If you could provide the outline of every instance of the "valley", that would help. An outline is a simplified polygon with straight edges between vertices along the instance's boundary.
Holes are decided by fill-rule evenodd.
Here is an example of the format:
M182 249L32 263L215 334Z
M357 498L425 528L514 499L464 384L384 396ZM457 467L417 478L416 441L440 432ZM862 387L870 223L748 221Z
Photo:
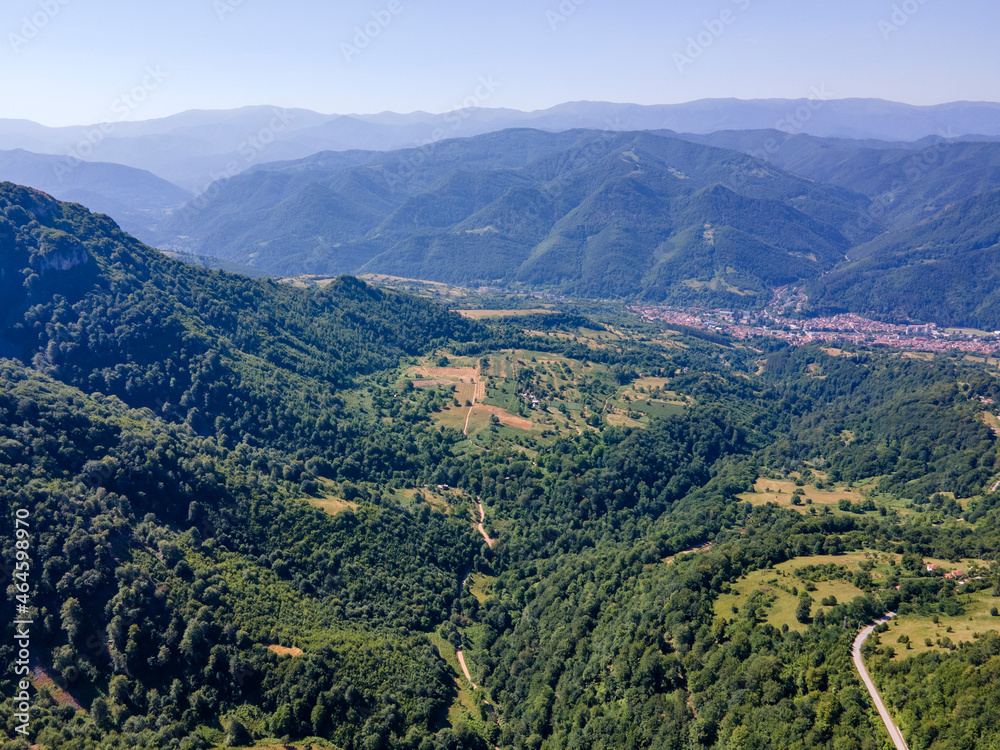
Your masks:
M34 733L41 748L286 747L337 750L484 750L488 748L753 747L874 749L884 729L851 660L858 631L892 611L858 652L910 747L935 749L997 739L991 672L1000 650L1000 494L996 414L1000 385L988 290L971 290L966 313L924 305L937 291L877 310L831 289L881 268L911 226L913 202L857 241L848 230L871 207L862 182L821 183L676 134L498 132L425 150L426 163L390 185L377 180L400 165L395 153L333 153L257 168L227 181L203 212L184 215L189 265L142 243L109 218L27 187L0 184L0 353L0 482L7 526L20 508L33 513ZM962 235L948 212L922 225L939 238ZM825 169L812 142L794 146L811 171ZM953 155L960 164L992 158L987 145ZM962 242L983 249L991 225L985 221ZM947 170L920 188L929 202L952 172ZM966 198L972 216L992 205L983 194ZM15 559L14 529L5 530L5 559ZM10 623L0 652L14 658ZM232 273L248 263L261 278Z
M0 750L1000 750L1000 68L997 2L702 3L600 2L89 2L25 0L6 4L0 104Z

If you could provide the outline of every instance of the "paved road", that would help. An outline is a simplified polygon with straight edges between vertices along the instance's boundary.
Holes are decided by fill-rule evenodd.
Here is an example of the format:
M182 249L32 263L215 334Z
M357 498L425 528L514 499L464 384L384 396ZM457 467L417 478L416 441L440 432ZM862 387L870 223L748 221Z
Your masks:
M863 662L861 651L863 644L872 633L877 625L886 622L897 614L891 611L882 619L864 629L854 641L853 650L853 657L854 663L868 691L871 696L882 719L897 750L909 750L901 732L891 717Z

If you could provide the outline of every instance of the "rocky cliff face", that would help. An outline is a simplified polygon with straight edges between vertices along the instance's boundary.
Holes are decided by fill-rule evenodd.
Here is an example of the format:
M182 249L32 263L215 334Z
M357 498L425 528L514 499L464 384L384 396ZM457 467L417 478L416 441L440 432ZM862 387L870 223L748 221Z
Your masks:
M31 266L33 270L43 277L52 272L64 272L86 264L90 261L90 255L82 243L74 237L58 230L45 230L38 239L38 244L31 257Z
M84 295L94 282L97 265L83 241L73 234L80 209L69 204L61 204L39 190L0 182L0 301L0 321L22 306L45 300L56 294L72 301Z

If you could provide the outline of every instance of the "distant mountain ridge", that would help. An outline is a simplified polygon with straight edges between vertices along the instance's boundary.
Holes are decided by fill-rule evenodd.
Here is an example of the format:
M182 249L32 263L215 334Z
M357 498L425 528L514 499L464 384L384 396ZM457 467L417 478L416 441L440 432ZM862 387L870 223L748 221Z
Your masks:
M991 289L995 249L990 233L1000 177L1000 104L965 102L921 108L875 100L827 100L819 96L811 100L706 100L662 107L578 101L535 112L493 109L344 116L260 106L217 112L192 111L159 120L83 128L48 128L26 121L0 119L0 179L23 183L108 214L135 237L202 264L253 274L380 273L452 282L553 290L576 295L743 308L761 304L775 285L804 283L818 310L842 309L899 320L922 320L992 329L999 326ZM72 155L85 152L106 162L84 161Z
M81 203L96 212L112 215L124 230L144 240L150 240L152 231L169 213L191 199L192 194L146 171L113 163L72 161L60 156L33 153L19 149L12 151L0 151L0 180L30 186L47 193L60 200Z
M821 90L810 99L770 99L760 100L708 99L680 104L643 105L596 102L571 102L532 112L498 108L473 108L438 114L416 112L407 114L327 115L305 110L261 106L219 111L190 111L157 120L109 123L108 132L95 137L95 126L50 128L25 120L0 120L0 149L23 149L39 153L76 153L84 158L118 163L150 171L189 190L201 190L224 173L267 161L302 158L323 150L390 150L417 146L444 138L467 137L512 128L525 127L556 132L580 128L618 131L663 130L703 134L724 130L770 129L827 137L915 141L927 136L962 137L971 135L1000 136L1000 103L962 102L918 107L876 99L834 99Z
M264 165L217 184L208 203L194 202L164 225L159 246L244 263L276 273L382 273L458 283L494 283L547 287L590 296L637 296L749 304L774 286L813 276L841 262L851 245L844 232L860 225L870 202L860 194L797 177L739 153L654 134L510 130L403 151L322 153L304 160Z
M701 136L684 135L687 139L723 148L729 148L758 157L794 174L857 191L874 199L872 214L891 228L901 228L930 217L947 205L974 195L1000 188L1000 142L992 139L954 140L933 137L910 143L899 143L821 138L807 135L792 135L772 131L727 131Z

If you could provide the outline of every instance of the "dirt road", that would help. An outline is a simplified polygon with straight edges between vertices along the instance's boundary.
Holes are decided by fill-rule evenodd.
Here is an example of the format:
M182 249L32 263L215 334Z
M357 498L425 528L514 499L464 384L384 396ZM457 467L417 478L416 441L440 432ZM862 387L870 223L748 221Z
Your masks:
M477 529L484 539L491 550L496 542L496 540L489 537L484 528L485 518L485 510L481 501L477 497L476 506L479 512L479 520L476 524ZM460 649L456 649L456 653L457 659L466 678L474 690L478 687L473 681L464 657L464 652ZM462 581L461 592L466 588L469 576L471 575L471 568Z
M882 619L862 630L854 642L853 649L853 659L860 676L873 700L882 719L897 750L909 750L901 732L891 717L863 662L861 651L863 644L872 633L877 625L886 622L896 615L891 611Z
M486 375L477 369L472 376L472 381L475 385L474 393L470 401L470 405L463 430L463 434L468 435L468 429L471 416L477 404L486 397Z
M477 505L480 516L480 520L475 526L486 542L491 550L496 542L496 541L487 534L484 528L485 518L485 511L481 501L477 497Z
M473 681L470 673L464 658L463 650L456 650L456 655L464 675L470 684L473 690L477 689L477 685Z

